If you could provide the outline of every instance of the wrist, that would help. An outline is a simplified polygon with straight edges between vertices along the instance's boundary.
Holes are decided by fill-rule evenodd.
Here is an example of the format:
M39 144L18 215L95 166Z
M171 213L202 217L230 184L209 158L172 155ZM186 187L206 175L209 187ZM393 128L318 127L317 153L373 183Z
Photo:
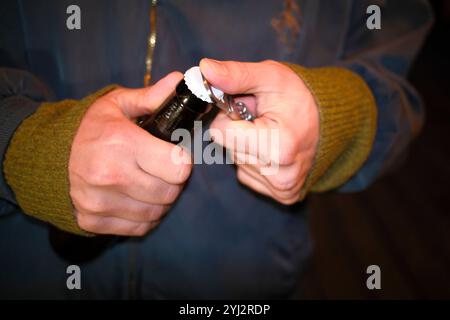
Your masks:
M99 91L79 101L73 100L66 100L55 103L43 103L38 110L23 122L16 131L8 147L4 162L4 169L6 181L13 191L19 205L25 213L52 224L61 229L78 234L85 234L78 226L75 219L69 191L68 169L67 169L71 146L75 133L86 111L96 98L115 88L111 86Z
M336 188L346 182L363 164L370 153L375 136L376 129L377 111L374 97L364 80L356 74L346 69L333 67L321 68L306 68L292 64L287 64L303 81L313 95L317 105L319 117L319 139L313 165L309 173L301 193L302 199L308 191L324 191Z

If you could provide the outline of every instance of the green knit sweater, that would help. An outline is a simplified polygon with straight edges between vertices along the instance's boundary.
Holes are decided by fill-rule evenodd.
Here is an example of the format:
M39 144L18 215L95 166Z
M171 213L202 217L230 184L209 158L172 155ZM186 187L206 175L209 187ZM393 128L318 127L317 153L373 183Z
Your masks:
M43 103L36 112L24 121L16 131L7 150L4 162L4 171L7 182L14 192L18 203L24 212L34 217L48 222L62 229L73 233L87 235L77 224L69 191L68 166L71 149L71 145L82 118L89 107L96 99L115 88L111 86L90 95L82 100L66 100L54 103ZM320 128L319 142L313 166L301 192L300 199L310 191L323 191L335 188L346 182L361 166L369 154L373 143L376 130L376 106L372 93L364 81L357 74L342 68L304 68L297 65L287 64L305 83L314 95L319 110Z

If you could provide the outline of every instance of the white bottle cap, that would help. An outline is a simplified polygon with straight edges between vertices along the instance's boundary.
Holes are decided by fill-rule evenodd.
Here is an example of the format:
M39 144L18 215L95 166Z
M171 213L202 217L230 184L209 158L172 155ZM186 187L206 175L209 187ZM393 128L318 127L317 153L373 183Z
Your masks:
M213 103L203 81L203 77L200 70L199 66L194 66L185 72L184 76L184 80L189 90L196 96L200 99L204 101L209 103ZM211 86L211 89L213 93L219 100L224 101L224 94L221 90Z

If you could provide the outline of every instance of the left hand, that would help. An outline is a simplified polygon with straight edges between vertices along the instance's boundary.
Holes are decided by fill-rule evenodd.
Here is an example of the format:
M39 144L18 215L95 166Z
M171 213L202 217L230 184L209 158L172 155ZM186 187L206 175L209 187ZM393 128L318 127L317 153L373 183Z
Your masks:
M200 64L201 71L207 80L214 86L231 95L247 95L235 100L245 102L256 119L252 122L244 121L233 121L223 113L219 113L211 125L211 135L215 142L224 146L233 154L237 169L238 180L245 185L258 192L270 197L283 204L290 205L302 199L301 190L312 167L319 138L319 118L318 109L313 95L301 79L289 67L274 61L266 61L255 63L247 63L231 61L221 62L209 59L203 59ZM261 147L261 141L252 142L243 146L232 142L242 137L243 132L248 138L252 135L251 131L255 131L259 139L265 136L257 134L261 129L272 130L278 130L279 141L262 141L269 145L255 153L255 143ZM272 175L262 172L268 165L277 168ZM267 138L271 136L269 131Z

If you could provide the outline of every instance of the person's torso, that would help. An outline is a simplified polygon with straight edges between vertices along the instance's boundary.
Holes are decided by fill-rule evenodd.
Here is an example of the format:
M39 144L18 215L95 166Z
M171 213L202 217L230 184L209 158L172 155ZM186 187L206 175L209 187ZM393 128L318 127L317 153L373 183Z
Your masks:
M159 275L157 280L153 277L144 278L142 287L160 288L155 297L164 297L165 293L178 290L181 295L179 280L187 281L183 285L187 292L200 288L198 282L209 282L212 287L228 287L231 293L236 282L259 288L262 297L266 291L276 295L271 285L275 284L284 290L292 285L300 263L309 249L303 203L288 207L256 194L238 183L233 165L202 165L195 166L189 182L179 199L158 228L142 242L142 266L149 269L147 274ZM157 79L174 70L183 71L198 63L203 56L223 60L258 61L270 59L300 63L311 66L332 63L336 57L344 30L342 21L349 12L348 0L324 8L321 1L298 1L301 16L296 15L301 31L291 40L292 29L286 28L276 31L273 25L274 20L283 23L284 1L236 0L221 1L181 0L159 0L158 4L156 48L153 65L153 79ZM81 30L68 30L66 26L66 9L71 3L64 1L22 1L19 9L26 53L23 62L26 68L43 79L55 92L57 99L82 97L108 84L115 83L129 87L139 87L143 84L149 27L150 1L97 0L81 0L76 2L81 10ZM324 19L330 19L338 27L330 33L315 28ZM261 277L267 278L267 285L253 283L261 281ZM289 45L280 40L288 36ZM213 270L217 276L207 276ZM199 290L198 297L206 294ZM320 33L328 36L316 38Z

